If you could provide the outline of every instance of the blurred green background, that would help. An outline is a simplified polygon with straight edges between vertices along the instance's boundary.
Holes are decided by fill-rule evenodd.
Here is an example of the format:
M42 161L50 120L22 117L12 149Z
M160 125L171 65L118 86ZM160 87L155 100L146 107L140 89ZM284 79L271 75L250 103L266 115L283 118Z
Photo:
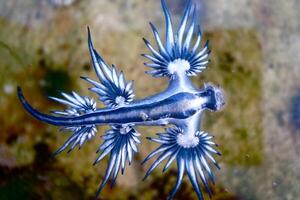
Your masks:
M0 0L0 180L0 200L25 199L93 199L105 171L107 159L95 166L91 166L97 156L95 152L102 141L100 137L108 127L99 127L97 136L79 151L75 150L69 154L64 152L55 158L51 157L51 153L58 149L68 137L68 133L60 134L57 127L48 125L34 119L25 112L18 101L16 91L18 85L22 86L25 95L33 106L44 112L63 107L47 98L48 95L55 96L61 91L69 92L73 90L83 95L94 96L86 89L90 86L80 79L80 76L96 77L91 66L87 45L87 25L91 28L95 47L109 64L114 64L125 73L127 80L134 80L137 97L142 98L163 90L167 83L166 79L155 79L145 74L144 60L139 54L147 52L142 36L153 41L148 21L155 22L162 34L164 30L164 22L159 0L12 0ZM300 198L300 70L299 66L300 38L300 2L296 0L194 0L198 5L199 18L205 38L210 41L211 57L212 61L206 71L192 80L201 88L204 82L219 84L226 91L228 102L226 108L220 113L205 113L203 129L214 135L214 139L223 155L217 158L223 170L216 171L216 184L211 186L213 191L213 200L295 200ZM145 140L146 136L152 135L163 129L148 127L138 129L142 134L142 144L132 166L127 167L125 174L118 177L116 185L112 188L108 184L102 192L101 199L108 200L156 200L165 199L175 183L176 177L176 165L164 175L158 169L145 182L141 180L149 164L141 167L140 162L157 146ZM168 0L174 20L174 25L178 25L186 0ZM190 183L186 179L175 199L180 200L191 200L196 198Z

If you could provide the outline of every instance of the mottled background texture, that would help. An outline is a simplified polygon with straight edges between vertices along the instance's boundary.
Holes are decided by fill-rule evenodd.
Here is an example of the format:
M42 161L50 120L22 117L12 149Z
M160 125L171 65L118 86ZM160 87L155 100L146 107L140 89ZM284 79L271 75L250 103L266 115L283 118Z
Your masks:
M139 55L147 51L141 37L153 40L148 22L153 21L162 33L164 22L159 0L0 0L0 196L0 200L29 199L62 199L66 200L93 199L98 186L103 177L107 163L105 159L94 167L92 164L97 155L96 150L101 143L101 136L107 127L99 127L97 136L80 150L69 154L65 152L54 158L50 154L60 147L69 135L59 133L57 127L48 125L34 119L24 111L17 99L16 86L21 85L27 98L37 108L45 112L62 107L46 97L55 95L60 91L69 92L73 90L83 95L93 95L86 89L90 86L79 79L80 75L96 78L92 68L88 52L86 27L90 26L96 48L109 64L115 64L125 72L127 80L135 80L135 90L138 98L142 98L164 89L167 83L166 79L155 79L145 74L144 59ZM211 186L214 194L212 200L300 200L300 21L300 0L193 0L198 4L199 18L204 34L204 38L210 40L211 62L208 69L193 81L201 88L206 81L218 84L226 91L228 103L225 109L219 113L206 113L203 124L203 129L213 134L223 156L217 158L223 170L216 171L216 184ZM119 177L114 187L106 186L101 196L102 200L164 200L175 182L176 166L163 175L160 168L144 182L142 178L148 166L141 166L140 161L157 146L144 138L159 132L160 128L147 127L138 129L142 134L142 144L132 166L127 168L125 175ZM186 0L168 0L174 20L174 24L178 25ZM191 200L196 198L190 183L186 179L176 197L177 200Z

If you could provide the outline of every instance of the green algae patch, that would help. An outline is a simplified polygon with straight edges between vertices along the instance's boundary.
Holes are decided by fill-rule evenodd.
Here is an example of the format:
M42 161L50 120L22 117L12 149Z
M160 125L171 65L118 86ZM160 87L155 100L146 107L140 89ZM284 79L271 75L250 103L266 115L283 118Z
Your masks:
M60 92L58 91L70 91L71 85L71 79L69 76L67 71L61 70L50 70L45 74L43 88L47 95L48 96L56 96L60 95ZM60 88L59 90L57 89Z
M226 94L227 102L224 110L217 113L206 112L203 124L203 129L209 131L216 137L215 141L220 145L219 148L222 154L222 162L231 165L249 166L261 164L263 157L263 141L262 122L263 118L261 106L262 94L261 72L262 66L261 50L258 37L257 36L255 30L241 29L223 30L207 33L206 38L213 42L210 43L211 55L211 62L208 68L196 79L198 86L204 82L211 82L218 85L223 88Z
M0 199L12 200L17 199L78 199L83 199L83 192L79 186L73 181L69 177L64 175L64 170L54 165L55 159L51 157L51 153L49 148L47 144L43 142L40 142L34 145L35 157L33 163L26 165L14 167L8 167L0 166Z
M29 200L32 199L37 199L37 196L35 191L34 190L34 185L27 180L23 178L17 177L15 177L7 183L0 187L0 199L12 200L19 199Z
M14 173L14 177L10 176L1 181L0 188L0 199L10 200L21 199L27 200L38 199L72 199L76 200L83 199L83 193L79 187L67 177L62 173L58 171L49 170L44 172L37 168L36 169L28 166L24 167L11 169L10 173Z
M165 199L169 196L170 192L176 184L176 180L177 170L173 168L169 170L162 176L160 171L155 171L153 175L147 179L146 183L143 182L140 186L138 192L139 194L143 194L143 200L161 199ZM212 193L212 197L210 198L203 185L201 187L203 193L204 199L219 200L241 200L238 196L230 192L221 185L217 184L215 185L210 182L210 188ZM174 200L182 200L180 199L188 200L192 200L197 199L196 193L194 191L187 176L184 179L184 180L174 198Z

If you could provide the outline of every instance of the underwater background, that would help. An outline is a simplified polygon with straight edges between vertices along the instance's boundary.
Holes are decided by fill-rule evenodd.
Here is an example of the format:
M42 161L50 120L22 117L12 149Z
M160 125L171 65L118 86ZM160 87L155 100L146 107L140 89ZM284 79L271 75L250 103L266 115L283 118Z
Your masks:
M162 34L164 30L164 20L159 0L0 0L0 200L30 199L93 199L105 172L108 158L95 166L91 165L97 157L96 150L102 142L101 137L108 127L99 127L97 136L79 151L75 150L68 154L64 152L56 157L50 155L61 146L68 137L68 133L60 133L58 128L35 120L21 107L16 94L16 86L21 85L27 98L32 105L42 111L47 112L61 107L46 96L58 96L60 91L69 92L73 90L83 95L94 96L88 89L89 85L78 77L83 76L96 78L90 59L87 44L87 25L91 28L95 48L109 64L114 64L125 73L127 80L134 80L134 87L138 98L142 98L163 90L167 84L167 79L156 79L143 73L147 70L143 65L144 59L139 55L148 51L141 38L145 37L154 41L148 21L154 22ZM201 88L206 81L220 85L227 93L227 105L223 111L216 113L205 112L203 130L213 134L222 156L217 158L222 170L216 171L216 185L211 185L213 193L212 200L300 200L300 20L300 2L296 0L193 0L198 4L199 22L204 33L204 39L210 40L211 61L207 70L192 80ZM176 166L164 174L161 173L162 167L146 180L142 179L149 165L141 166L141 162L157 145L146 141L146 137L161 131L161 128L146 127L138 129L142 136L142 143L132 165L126 168L125 174L118 176L116 185L112 188L107 184L101 195L102 200L165 200L176 179ZM197 198L190 183L186 180L175 197L176 200L190 200ZM178 25L186 0L168 0L174 20L175 25Z

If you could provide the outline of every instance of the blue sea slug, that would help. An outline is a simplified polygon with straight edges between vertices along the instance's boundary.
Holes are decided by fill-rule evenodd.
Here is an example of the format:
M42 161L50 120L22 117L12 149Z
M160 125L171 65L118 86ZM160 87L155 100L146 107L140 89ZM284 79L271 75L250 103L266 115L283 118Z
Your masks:
M203 88L199 89L191 83L190 77L195 76L204 70L209 62L208 58L210 53L207 42L201 49L201 41L202 35L199 27L196 23L196 8L190 0L187 4L178 31L174 34L172 22L165 0L161 1L166 23L166 40L164 45L155 26L150 23L157 46L157 51L145 38L144 40L151 53L142 55L150 61L144 65L153 69L146 72L154 77L168 77L169 85L164 91L141 100L134 99L133 83L125 80L124 74L118 71L113 64L111 68L96 51L93 46L90 32L88 28L88 45L94 69L99 80L93 80L86 77L81 77L93 86L89 89L97 94L106 107L97 109L96 103L92 98L80 95L75 92L68 93L61 93L62 98L50 97L52 99L67 106L65 110L53 112L53 115L44 114L36 110L26 101L20 88L18 88L18 96L24 108L37 119L53 125L60 126L63 130L70 131L72 134L62 147L54 153L57 154L68 148L70 152L77 146L82 147L85 142L92 139L97 131L97 126L110 125L110 129L102 136L103 142L98 150L99 156L95 161L94 165L109 154L109 161L105 175L97 193L98 196L110 177L114 183L120 171L124 172L126 164L132 162L134 154L138 152L138 144L140 144L140 135L134 127L141 126L168 126L163 133L159 133L157 137L148 137L149 140L160 144L160 146L146 157L143 164L156 155L157 157L146 173L145 178L149 176L154 169L164 161L166 161L163 171L167 170L173 162L177 162L177 181L168 198L172 200L181 183L186 172L199 200L204 199L199 183L202 182L207 192L211 195L208 179L214 182L214 176L210 166L210 162L220 168L213 155L221 155L215 148L216 144L212 140L212 136L200 129L201 118L205 110L218 111L225 105L225 99L222 89L211 84L205 84ZM192 41L194 34L196 36L194 44Z

